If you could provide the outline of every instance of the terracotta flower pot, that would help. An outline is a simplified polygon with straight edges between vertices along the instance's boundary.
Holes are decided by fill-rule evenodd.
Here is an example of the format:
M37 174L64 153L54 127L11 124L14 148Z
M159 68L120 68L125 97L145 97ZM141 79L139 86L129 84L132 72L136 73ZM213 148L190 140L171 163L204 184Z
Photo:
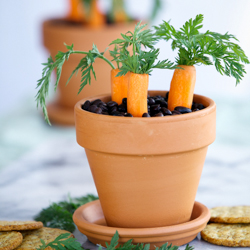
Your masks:
M83 90L79 95L77 94L79 89L81 78L81 72L79 72L77 76L72 77L71 81L68 86L64 86L72 72L78 64L83 55L70 55L69 60L64 64L57 92L57 98L48 107L48 111L51 122L66 125L74 125L74 106L77 101L89 96L97 95L111 92L110 79L110 73L111 69L109 65L103 61L97 59L94 65L97 79L96 82L93 76L92 84L85 86ZM120 36L120 34L134 29L134 23L119 24L107 25L101 29L94 29L70 23L62 19L47 20L43 24L43 42L53 59L58 52L59 51L66 51L64 43L71 45L73 42L75 50L84 50L89 51L92 47L93 43L96 44L100 51L104 51L110 42ZM107 52L107 56L110 60L111 58Z
M77 142L85 149L100 200L103 212L108 226L127 228L139 228L158 227L179 224L190 220L197 190L208 147L215 140L216 120L216 106L213 100L203 96L195 95L194 100L207 107L203 110L187 114L173 116L142 118L118 117L94 114L81 109L81 104L87 100L82 100L75 105L75 119ZM104 101L110 101L110 95L103 95L89 99L93 100L99 98ZM149 95L160 95L165 96L166 92L162 91L150 91Z

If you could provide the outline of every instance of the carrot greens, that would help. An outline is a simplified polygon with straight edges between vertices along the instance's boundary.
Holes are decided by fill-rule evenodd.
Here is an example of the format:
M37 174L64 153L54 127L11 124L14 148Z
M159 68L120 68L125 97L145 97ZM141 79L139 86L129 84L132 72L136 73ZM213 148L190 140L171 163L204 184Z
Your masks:
M196 64L215 65L216 70L222 75L233 76L236 80L236 85L240 82L246 72L243 63L248 64L249 60L240 46L232 41L238 41L235 36L227 33L221 34L207 30L204 34L199 31L203 26L203 14L198 14L194 20L190 19L177 31L170 23L165 21L158 26L155 26L156 32L158 39L163 39L167 41L171 40L171 44L172 50L178 50L178 55L175 62L179 65L186 65L191 66Z
M116 54L116 60L121 63L120 71L117 76L125 75L128 71L138 74L147 74L151 73L154 68L165 69L175 69L174 63L173 63L168 60L157 61L159 54L159 49L155 49L154 46L157 41L157 38L150 29L144 29L146 26L146 24L142 25L140 21L135 27L134 32L129 31L125 34L121 34L122 38L117 39L113 41L110 45L114 44L118 46L118 50L112 54ZM129 52L127 47L132 46L132 56ZM148 51L142 50L142 46L143 47L150 50Z
M39 89L36 98L37 106L41 106L46 120L50 124L47 112L45 101L48 94L51 77L53 71L56 70L56 80L54 90L57 89L61 74L63 65L66 60L68 60L71 54L81 54L85 55L81 60L70 76L67 82L67 85L72 76L77 74L80 69L81 73L81 83L80 88L78 93L80 93L86 84L91 84L91 75L93 74L95 79L96 78L94 69L93 65L96 59L99 58L107 62L111 67L111 68L115 69L113 63L104 56L104 52L99 52L96 45L93 44L92 50L86 51L75 51L72 44L71 46L65 45L68 51L64 52L59 51L54 60L49 56L47 63L43 63L44 67L42 73L42 78L38 80L37 87Z

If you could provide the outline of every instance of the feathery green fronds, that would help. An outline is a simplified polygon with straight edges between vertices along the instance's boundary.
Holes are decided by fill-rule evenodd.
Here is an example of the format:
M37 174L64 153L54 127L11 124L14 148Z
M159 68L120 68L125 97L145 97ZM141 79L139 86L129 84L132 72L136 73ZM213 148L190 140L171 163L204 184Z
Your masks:
M116 232L112 238L110 244L106 243L106 250L145 250L149 250L150 248L150 244L142 244L144 243L137 244L133 244L133 239L130 240L123 244L118 247L117 248L119 237L119 235L117 231ZM165 243L160 247L156 247L155 250L178 250L179 248L178 246L174 246L171 244ZM186 250L193 250L194 248L187 245L185 249ZM100 245L99 250L103 249L102 248Z
M178 55L175 62L179 65L193 65L197 64L214 65L217 71L222 75L233 76L236 80L236 85L238 84L246 72L243 63L248 65L249 60L240 46L232 41L239 41L232 35L227 33L221 34L215 32L207 31L201 34L200 30L203 26L203 14L198 14L194 20L190 19L177 31L170 23L165 21L158 26L155 26L156 32L158 39L163 39L167 41L171 40L171 44L172 50L178 49Z
M36 250L45 250L47 246L53 248L51 249L60 250L83 250L80 243L74 238L70 238L70 234L69 233L65 233L60 235L53 241L47 244L41 238L41 241L42 245ZM106 241L106 250L116 250L114 249L121 250L149 250L150 248L150 244L145 244L141 243L136 245L132 243L132 239L123 244L122 244L118 247L117 247L119 239L119 235L117 230L116 232L112 238L110 243L109 245ZM172 244L168 245L168 243L164 243L161 247L156 247L155 250L177 250L180 248L177 246L172 246ZM185 250L193 250L194 248L188 245L185 248ZM100 245L98 249L98 250L102 250L102 246Z
M71 238L70 235L70 233L67 233L59 235L54 241L53 241L46 244L44 240L42 239L40 239L40 240L42 244L37 250L45 250L48 246L48 248L51 247L52 249L59 250L83 250L82 246L81 245L75 238Z
M111 68L115 68L111 61L104 57L104 52L99 52L95 44L93 44L92 50L86 51L74 51L73 44L70 46L66 45L68 52L63 52L59 51L55 57L55 61L50 57L48 58L48 62L41 64L45 66L42 72L42 78L38 80L37 86L38 90L36 97L37 106L39 106L42 108L46 122L50 124L46 107L46 98L48 95L50 82L52 73L56 68L56 81L54 89L56 92L61 75L63 65L66 60L68 60L71 54L81 54L85 55L81 60L70 76L66 84L67 84L74 74L77 75L78 71L81 70L81 83L80 88L78 93L80 93L86 84L91 84L91 79L92 73L95 79L95 73L94 69L93 64L97 58L99 58L107 62L111 67Z
M125 75L129 71L134 73L141 74L147 74L151 73L154 68L167 69L175 69L174 63L170 62L169 60L157 61L159 54L159 49L154 48L155 43L157 42L157 38L150 29L144 29L146 26L146 24L142 25L140 21L135 27L134 32L129 31L125 34L121 34L122 38L117 39L113 41L110 45L116 44L118 48L115 53L114 53L116 57L116 61L121 63L120 71L117 76ZM132 56L129 52L127 47L132 46ZM142 50L142 46L143 47L150 50L148 51Z
M78 207L87 203L98 199L98 197L94 195L88 195L81 197L77 198L73 198L69 197L67 201L62 201L57 203L53 203L48 207L42 210L39 214L34 217L35 221L42 221L45 227L58 228L64 230L66 230L72 232L75 230L75 226L72 217L73 214Z

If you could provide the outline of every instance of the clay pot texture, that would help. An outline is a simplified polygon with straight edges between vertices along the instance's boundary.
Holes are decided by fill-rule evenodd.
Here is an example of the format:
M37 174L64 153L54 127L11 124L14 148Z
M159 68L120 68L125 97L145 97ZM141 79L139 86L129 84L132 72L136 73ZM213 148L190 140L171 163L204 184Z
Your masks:
M77 142L85 149L106 221L108 226L127 228L142 228L159 227L180 224L190 220L196 194L208 147L215 140L216 124L216 106L213 100L203 96L195 95L193 100L203 104L206 108L197 112L182 115L146 118L132 117L118 117L95 114L82 110L81 106L87 99L82 100L75 105L75 119ZM110 95L95 96L90 101L98 98L106 102L110 100ZM165 96L166 92L162 91L149 91L150 96L157 95Z
M99 29L95 29L80 25L69 23L63 19L54 19L52 20L48 20L43 23L43 42L53 59L58 52L59 51L67 52L64 42L68 45L74 44L74 49L87 51L92 48L93 43L97 45L99 51L104 51L111 41L121 36L120 33L125 33L129 30L133 30L135 25L134 23L119 24L113 24L107 25ZM53 117L55 117L55 122L60 121L60 117L58 117L58 113L62 113L63 116L68 114L63 113L62 109L66 110L66 113L70 108L72 117L67 118L67 120L62 118L62 123L65 123L74 124L74 106L76 102L86 97L107 93L111 92L110 78L111 71L111 67L105 62L103 60L97 59L94 65L97 80L95 80L93 75L91 85L85 86L81 93L77 95L81 81L81 72L79 72L77 76L73 76L67 86L64 86L72 72L78 64L83 55L75 54L70 56L69 60L65 62L58 87L57 96L54 102L53 110L55 115L49 117L53 123ZM105 55L110 59L109 52Z

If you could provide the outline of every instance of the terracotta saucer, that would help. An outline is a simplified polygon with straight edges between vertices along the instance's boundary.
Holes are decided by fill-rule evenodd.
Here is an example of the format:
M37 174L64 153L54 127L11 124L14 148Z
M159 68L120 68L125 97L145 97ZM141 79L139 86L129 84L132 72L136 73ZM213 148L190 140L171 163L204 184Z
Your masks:
M194 239L200 231L204 229L210 217L210 213L208 208L199 202L195 202L191 218L189 222L171 226L151 228L121 228L109 227L107 226L99 200L97 200L86 204L78 208L73 215L73 219L80 232L87 236L90 242L101 245L105 247L105 242L110 243L112 237L117 230L120 236L119 243L124 243L130 239L133 239L133 243L151 243L151 249L155 249L155 245L158 247L167 242L178 246L186 244Z
M74 108L66 108L59 105L55 103L50 103L47 107L49 118L52 124L67 126L74 126L75 122L74 121Z

